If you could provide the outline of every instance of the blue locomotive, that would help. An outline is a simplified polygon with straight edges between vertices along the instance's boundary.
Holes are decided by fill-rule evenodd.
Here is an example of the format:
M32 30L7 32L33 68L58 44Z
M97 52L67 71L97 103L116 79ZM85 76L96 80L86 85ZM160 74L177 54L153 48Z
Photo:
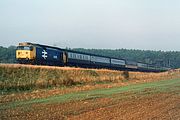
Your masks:
M148 72L161 72L166 71L170 68L160 67L156 66L138 62L121 59L104 56L86 53L74 51L72 50L62 49L57 47L53 47L45 45L30 43L26 42L24 43L20 43L17 47L16 54L16 58L19 64L29 64L42 65L61 66L72 66L76 67L93 68L104 68L118 70L141 71Z

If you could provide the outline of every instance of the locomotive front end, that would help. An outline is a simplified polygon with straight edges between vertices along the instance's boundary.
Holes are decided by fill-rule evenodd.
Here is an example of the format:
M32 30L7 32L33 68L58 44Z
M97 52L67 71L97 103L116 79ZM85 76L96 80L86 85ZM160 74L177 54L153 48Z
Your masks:
M28 64L33 64L34 58L35 60L35 54L36 56L35 52L35 48L31 45L27 43L20 43L18 47L17 45L16 54L16 58L19 63Z

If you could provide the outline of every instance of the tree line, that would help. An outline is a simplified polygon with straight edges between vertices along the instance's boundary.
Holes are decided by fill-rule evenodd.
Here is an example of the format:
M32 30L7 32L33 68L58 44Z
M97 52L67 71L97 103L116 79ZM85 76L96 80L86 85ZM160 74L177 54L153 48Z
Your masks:
M15 55L16 53L15 54L16 47L14 46L9 46L8 48L0 46L0 63L16 63Z
M145 63L152 64L160 66L164 66L174 68L180 68L180 52L176 51L166 51L168 52L162 51L158 51L144 50L126 49L90 49L78 48L76 48L71 50L74 50L82 52L89 53L106 56L118 58L123 59L140 62ZM16 47L15 46L5 47L0 46L0 63L16 63L15 54Z

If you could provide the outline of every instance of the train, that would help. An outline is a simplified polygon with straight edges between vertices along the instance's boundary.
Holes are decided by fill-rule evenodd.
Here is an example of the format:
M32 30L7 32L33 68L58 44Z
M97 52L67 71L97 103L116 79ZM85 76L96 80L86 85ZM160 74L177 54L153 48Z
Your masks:
M19 43L16 50L16 59L19 64L25 64L40 65L59 66L70 66L74 67L91 68L98 68L96 69L102 68L115 70L130 71L152 72L163 72L168 70L171 68L157 66L155 65L139 62L122 59L111 57L93 54L71 50L45 45L27 42L22 42L24 43Z

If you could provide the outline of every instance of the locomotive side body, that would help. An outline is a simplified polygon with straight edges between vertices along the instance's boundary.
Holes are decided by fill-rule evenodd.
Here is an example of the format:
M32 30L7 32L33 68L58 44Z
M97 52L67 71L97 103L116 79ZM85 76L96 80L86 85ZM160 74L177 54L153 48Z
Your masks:
M36 53L35 64L46 65L54 65L59 66L64 64L63 59L63 51L56 49L50 48L48 47L36 46Z

